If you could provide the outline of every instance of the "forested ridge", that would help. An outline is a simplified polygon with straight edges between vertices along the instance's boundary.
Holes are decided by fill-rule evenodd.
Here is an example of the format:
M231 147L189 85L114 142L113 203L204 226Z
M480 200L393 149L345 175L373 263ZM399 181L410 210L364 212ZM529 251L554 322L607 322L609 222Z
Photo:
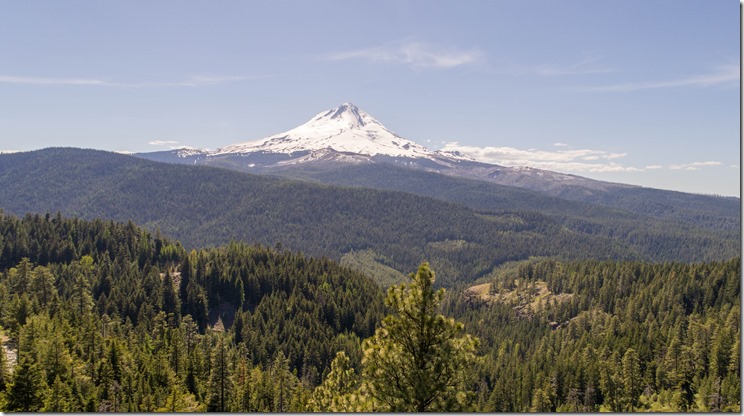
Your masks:
M377 263L404 273L414 270L422 259L429 259L438 276L437 285L446 286L483 277L503 262L526 259L532 256L555 256L567 259L601 259L663 261L705 261L726 259L738 254L738 228L726 222L725 231L701 228L692 224L656 219L624 211L550 197L510 187L472 185L473 181L455 180L433 183L420 174L397 179L429 192L429 196L371 189L333 186L234 172L223 169L151 162L133 157L98 151L75 149L49 149L0 156L0 199L6 212L20 215L61 211L65 215L89 219L132 220L154 233L157 229L183 243L188 249L224 245L233 240L272 246L281 241L284 247L316 257L325 256L339 261L347 253L372 250ZM466 196L456 190L465 183Z
M268 171L286 177L308 180L313 179L323 183L402 191L457 203L479 210L491 210L496 207L513 211L534 210L559 219L567 218L582 219L592 224L596 229L593 233L606 234L618 229L634 229L638 232L652 223L687 225L689 229L700 228L738 237L740 219L739 198L720 197L638 187L615 187L610 190L594 190L578 188L570 192L545 191L541 192L474 179L444 175L437 172L426 171L385 163L380 164L287 166Z
M187 253L179 244L126 223L69 219L58 216L27 216L22 219L4 214L0 220L1 251L0 304L0 325L19 358L13 370L0 365L0 396L4 397L4 410L95 411L214 410L215 362L236 370L257 389L239 410L297 410L288 399L277 408L275 389L297 392L296 400L307 400L301 393L316 385L338 351L344 351L357 366L361 359L360 339L371 335L383 312L382 291L370 278L325 259L314 259L286 251L239 244ZM224 373L219 382L238 383ZM283 385L275 385L280 374Z
M445 311L456 316L481 339L488 360L481 375L482 385L478 408L489 411L677 411L740 411L741 379L740 257L723 262L690 264L626 262L534 260L503 268L490 283L489 292L450 297Z
M27 215L22 218L0 215L0 325L7 354L0 355L0 411L337 411L456 410L479 411L740 411L740 259L705 263L656 263L617 261L537 259L506 264L487 277L480 290L433 290L434 274L425 263L407 285L393 286L385 297L380 287L362 273L323 258L317 259L276 247L232 243L220 247L187 251L178 242L128 223L99 220L90 221L53 215ZM407 355L406 348L417 328L431 327L420 334L443 334L444 339L426 338L427 345L450 345L444 349L426 349L428 355ZM436 379L451 380L431 391L417 388ZM390 377L410 383L391 388ZM434 370L445 377L426 378Z

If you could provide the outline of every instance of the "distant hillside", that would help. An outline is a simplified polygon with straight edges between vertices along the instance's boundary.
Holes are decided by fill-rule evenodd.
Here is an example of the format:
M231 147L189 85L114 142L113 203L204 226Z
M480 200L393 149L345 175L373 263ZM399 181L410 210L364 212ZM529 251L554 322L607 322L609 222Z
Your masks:
M515 205L497 204L479 212L465 206L408 193L332 186L245 174L216 168L155 163L130 156L98 151L74 149L47 149L34 152L0 155L0 199L3 210L14 214L57 212L87 218L131 219L151 230L158 229L189 247L218 245L235 240L273 245L280 241L285 247L315 256L328 256L337 260L350 251L373 250L376 261L402 272L413 270L422 259L429 259L437 270L440 284L474 280L504 261L525 259L531 256L559 256L565 258L610 258L693 261L730 258L738 253L738 240L696 228L678 227L640 217L626 217L629 221L636 220L644 227L626 228L619 222L613 230L595 234L578 216L574 223L537 212L547 203L537 201L532 210L514 210Z
M599 210L580 204L567 204L567 200L598 205L658 219L669 220L720 232L726 232L726 237L738 238L741 221L740 199L682 193L596 180L574 175L522 166L510 167L477 161L457 152L432 151L421 145L397 135L372 116L350 103L319 113L309 121L293 129L256 141L237 143L214 150L186 148L135 155L149 160L181 164L222 167L250 173L279 174L303 179L313 177L325 183L355 185L416 193L466 205L478 209L505 209L503 201L514 209L538 209L542 212L578 214L583 217L596 213L601 218L623 214ZM453 191L452 186L465 188ZM470 181L486 183L476 185Z
M509 186L485 180L465 178L389 164L365 164L355 165L338 163L334 165L311 164L272 169L265 172L291 178L316 180L323 183L404 191L462 204L478 210L502 209L533 210L552 215L600 219L604 222L608 219L638 221L638 214L649 218L672 221L692 226L725 233L729 237L738 238L741 221L740 208L740 199L732 197L720 197L638 187L608 187L604 189L595 189L590 193L566 187L559 192L529 190L515 186Z
M740 238L739 198L706 196L638 187L596 191L591 202L559 197L521 188L473 179L467 179L393 165L368 164L358 165L338 164L334 166L313 165L296 166L272 170L272 174L284 177L317 181L321 183L401 191L461 204L481 212L510 210L538 212L547 215L570 229L593 235L622 239L635 247L641 252L657 251L664 258L674 258L674 253L661 254L658 250L672 250L681 255L682 246L664 248L664 240L673 235L682 240L691 235L708 236L735 244Z

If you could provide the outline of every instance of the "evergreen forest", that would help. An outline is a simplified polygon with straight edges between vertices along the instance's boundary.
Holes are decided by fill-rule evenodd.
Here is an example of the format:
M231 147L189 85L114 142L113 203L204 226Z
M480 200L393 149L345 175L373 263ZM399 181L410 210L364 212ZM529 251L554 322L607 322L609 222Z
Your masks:
M373 253L365 265L369 271L382 265L406 276L426 258L437 273L439 287L467 284L484 277L504 262L526 260L535 255L570 260L594 259L663 262L702 262L726 260L740 253L739 204L733 199L692 196L661 204L653 193L631 210L569 200L517 188L392 167L338 171L342 186L243 173L215 167L165 164L109 152L80 149L52 148L30 152L0 155L0 200L6 213L15 215L57 213L86 220L105 219L134 222L152 233L160 232L181 242L187 250L228 245L232 240L274 246L280 241L284 248L318 258L324 256L340 262L345 255L361 261L359 253ZM318 175L301 172L305 179ZM373 189L387 183L388 189ZM635 201L630 195L622 200ZM381 280L376 272L371 277Z
M28 214L22 217L0 213L0 412L184 412L427 411L526 412L741 411L740 257L700 262L651 262L646 260L529 258L505 261L473 283L440 284L435 263L421 262L401 284L383 287L360 268L352 269L331 259L274 246L236 242L189 250L178 241L128 222L70 217L58 214Z

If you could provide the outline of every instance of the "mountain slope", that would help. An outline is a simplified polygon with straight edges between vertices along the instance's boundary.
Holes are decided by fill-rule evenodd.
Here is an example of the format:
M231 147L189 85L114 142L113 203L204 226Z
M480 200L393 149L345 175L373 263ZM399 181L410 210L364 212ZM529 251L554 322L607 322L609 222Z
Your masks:
M739 239L740 214L738 198L709 196L638 187L607 190L595 190L591 197L561 197L547 193L475 179L446 175L400 166L371 164L357 165L338 164L334 167L316 164L271 169L263 172L290 178L313 180L323 183L350 186L360 186L376 189L397 190L462 204L477 210L507 209L536 211L553 217L573 220L582 219L598 224L607 224L620 221L625 222L622 228L648 227L651 222L671 228L683 227L688 231L694 229L704 229L732 239Z
M439 188L452 181L446 177L463 178L535 191L553 197L605 206L659 219L674 221L719 232L740 234L740 199L690 194L594 180L578 176L525 167L508 167L479 162L459 154L429 150L392 132L371 116L349 102L340 106L318 114L307 122L291 130L256 141L235 144L212 151L193 149L178 149L173 151L138 154L142 158L163 162L217 166L245 172L279 174L283 176L304 178L306 172L314 173L314 178L327 183L340 183L411 192L410 188L405 186L405 176L417 175L412 170L434 173L439 177L427 176L427 185ZM386 180L375 183L362 176L362 172L379 177L384 175ZM464 196L453 201L472 200L473 196ZM388 183L398 183L400 187L390 187ZM405 167L409 170L395 169L390 166ZM401 174L403 178L392 177Z
M365 189L336 187L240 173L216 168L155 163L134 157L98 151L74 149L47 149L34 152L0 155L0 208L15 214L57 212L87 218L96 217L134 221L152 230L157 229L191 247L216 246L232 240L273 244L281 242L285 247L315 256L327 256L336 259L351 251L372 250L381 263L402 272L413 269L423 259L428 259L438 268L441 284L447 285L457 281L470 281L489 272L495 265L532 256L560 256L564 258L617 258L685 261L729 258L737 253L737 242L704 231L676 232L652 229L647 233L616 237L596 235L560 223L548 216L535 212L501 210L497 207L481 213L460 205L405 193ZM642 240L653 241L650 245L638 243Z
M259 152L292 154L298 152L314 151L326 149L332 149L339 152L349 152L369 156L380 154L405 157L425 157L430 153L426 148L403 138L389 130L374 118L351 103L345 103L338 107L318 114L309 121L291 130L268 137L258 141L234 144L216 150L211 155L250 153Z

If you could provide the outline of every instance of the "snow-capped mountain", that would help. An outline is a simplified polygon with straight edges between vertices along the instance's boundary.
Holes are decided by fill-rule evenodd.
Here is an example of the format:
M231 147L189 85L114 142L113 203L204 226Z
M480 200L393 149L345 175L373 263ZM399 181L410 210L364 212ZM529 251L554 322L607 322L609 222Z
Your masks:
M432 153L423 146L403 138L388 129L376 119L351 103L345 103L340 106L318 114L307 122L291 130L255 141L233 144L216 150L212 155L241 154L260 152L290 154L301 152L329 149L339 152L352 153L368 156L384 155L398 157L428 157Z
M258 140L237 143L213 150L186 148L163 152L139 154L140 157L163 162L210 165L250 172L276 172L301 166L311 166L315 168L332 169L353 164L391 164L453 176L463 177L559 194L566 188L579 187L585 193L624 185L606 183L572 175L523 167L507 167L477 161L465 155L455 152L432 151L393 132L376 119L353 104L347 102L335 108L319 113L304 124L287 131Z

